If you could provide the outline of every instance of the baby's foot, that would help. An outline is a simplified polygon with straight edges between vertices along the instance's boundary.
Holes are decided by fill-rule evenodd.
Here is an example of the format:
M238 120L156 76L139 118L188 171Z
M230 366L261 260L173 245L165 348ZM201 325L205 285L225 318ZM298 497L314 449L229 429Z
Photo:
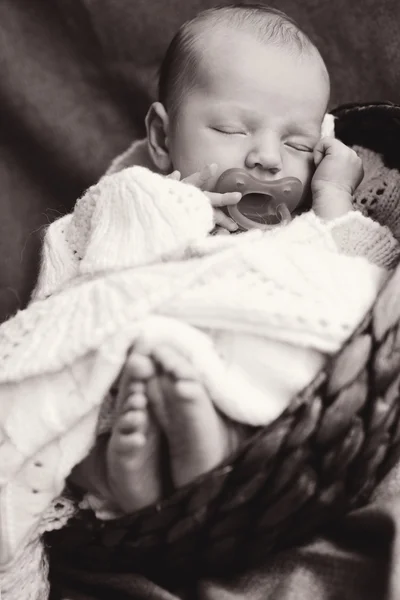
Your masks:
M160 435L148 404L146 393L146 383L154 373L154 367L150 358L133 352L129 357L120 380L117 401L119 408L119 414L114 425L107 447L107 477L109 489L114 500L124 512L131 513L158 500L161 496L160 453Z
M171 476L176 487L181 487L215 467L237 449L240 440L245 434L245 428L226 419L217 411L206 389L199 379L198 375L188 359L174 347L164 344L154 347L152 354L157 366L158 375L147 380L147 394L155 415L166 437L169 450Z

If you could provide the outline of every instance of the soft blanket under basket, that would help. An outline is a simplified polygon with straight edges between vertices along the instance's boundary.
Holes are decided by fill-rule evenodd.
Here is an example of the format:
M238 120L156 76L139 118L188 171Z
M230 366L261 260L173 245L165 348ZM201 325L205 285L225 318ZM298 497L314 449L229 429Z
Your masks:
M160 579L172 576L176 571L219 572L236 564L242 566L255 560L261 547L263 552L288 545L313 531L322 523L347 509L365 502L376 484L398 456L398 434L397 388L393 373L397 363L391 364L388 354L388 344L392 352L396 340L397 314L393 299L400 276L396 271L371 313L346 346L310 387L297 397L286 412L270 426L261 430L224 464L170 498L133 516L100 524L89 511L81 511L57 534L49 535L56 570L69 563L84 569L138 570ZM396 149L391 139L398 107L378 106L341 108L337 113L336 134L347 143L369 149L364 151L367 175L356 198L360 206L383 224L391 226L393 233L398 236L397 189L399 178ZM121 359L130 341L105 348L107 362L112 357L117 375ZM83 420L77 425L93 436L93 423ZM104 393L109 382L95 380L99 395ZM67 443L59 448L68 465ZM379 196L385 198L386 207L379 205Z

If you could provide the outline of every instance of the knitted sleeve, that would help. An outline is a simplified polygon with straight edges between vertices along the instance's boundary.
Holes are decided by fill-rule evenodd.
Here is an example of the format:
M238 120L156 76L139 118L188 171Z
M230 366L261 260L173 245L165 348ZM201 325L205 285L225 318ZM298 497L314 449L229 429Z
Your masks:
M326 224L340 252L350 256L363 256L371 262L385 269L391 269L395 267L400 257L400 246L387 226L382 226L378 223L370 218L363 215L358 211L353 211L345 215Z
M80 257L80 272L93 274L102 270L113 270L122 268L143 266L166 260L181 258L191 244L207 236L213 226L213 213L210 201L204 193L191 185L163 177L143 167L131 167L103 178L78 201L67 235L68 243Z
M92 276L100 272L147 265L166 260L182 258L190 246L205 239L213 227L213 212L210 201L204 193L191 185L166 178L143 167L131 167L102 178L97 184L90 187L76 203L73 213L54 222L48 227L44 240L39 278L32 299L42 299L65 287L70 281L84 274Z

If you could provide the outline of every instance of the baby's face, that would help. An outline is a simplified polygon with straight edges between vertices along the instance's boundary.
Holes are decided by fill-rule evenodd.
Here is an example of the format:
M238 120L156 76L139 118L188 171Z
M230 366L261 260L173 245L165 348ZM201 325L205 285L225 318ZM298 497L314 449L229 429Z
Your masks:
M179 170L184 177L201 170L204 166L215 163L219 166L217 176L229 168L243 168L256 177L265 180L273 180L288 176L298 177L307 191L314 169L313 150L320 137L321 125L326 110L330 86L318 58L269 45L263 44L246 34L230 34L236 38L233 45L225 38L211 41L202 63L203 79L183 100L175 120L170 125L168 133L168 146L173 168ZM214 43L216 48L209 48Z

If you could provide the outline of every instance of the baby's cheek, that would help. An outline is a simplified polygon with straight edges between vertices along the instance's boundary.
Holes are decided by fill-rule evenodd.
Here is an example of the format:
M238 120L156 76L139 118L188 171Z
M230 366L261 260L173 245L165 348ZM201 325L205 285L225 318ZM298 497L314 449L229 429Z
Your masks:
M174 170L180 171L182 178L184 178L198 171L201 160L201 147L193 141L196 137L188 135L188 132L182 129L178 131L179 135L175 135L171 140L169 150L171 160Z
M301 181L303 188L301 199L298 206L299 206L300 211L311 207L311 183L315 170L314 162L312 156L308 154L307 155L301 154L299 156L293 157L285 164L284 173L284 177L295 177Z
M309 186L311 185L311 181L316 170L315 165L313 159L308 162L308 163L305 169L305 181L308 185Z
M198 143L194 141L190 145L186 147L184 152L177 154L176 159L177 169L181 171L182 177L186 177L194 173L199 172L208 165L217 162L211 148L204 144Z
M312 154L307 154L300 155L298 163L298 174L296 175L294 172L293 176L297 176L301 180L304 188L309 188L311 184L311 181L315 171L315 166Z
M301 209L306 210L311 209L312 203L311 181L315 172L315 168L314 163L308 165L304 172L303 189L301 204Z

